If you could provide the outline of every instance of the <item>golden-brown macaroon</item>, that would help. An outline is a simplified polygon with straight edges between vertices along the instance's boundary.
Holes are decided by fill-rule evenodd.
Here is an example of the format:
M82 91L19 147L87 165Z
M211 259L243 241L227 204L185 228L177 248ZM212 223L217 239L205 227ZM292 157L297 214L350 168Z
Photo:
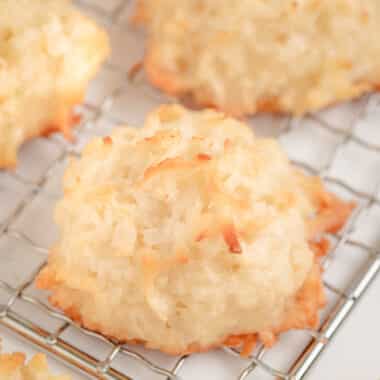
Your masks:
M380 31L380 2L376 0L266 0L246 0L242 1L224 0L140 0L136 17L147 29L147 52L145 58L145 69L152 83L168 93L183 96L189 96L199 105L213 106L235 116L263 111L298 114L316 110L339 101L350 99L377 88L380 84L380 46L378 42Z
M286 156L275 140L256 138L247 126L214 111L192 112L175 105L161 107L149 115L143 128L119 128L109 137L95 139L85 148L81 159L71 161L64 178L64 196L57 206L56 218L61 234L58 244L52 248L47 265L38 276L37 285L52 292L50 301L84 326L123 341L137 342L173 354L201 351L222 345L243 345L243 352L248 353L258 337L267 345L273 344L276 334L286 329L314 327L318 324L318 310L324 303L318 256L326 252L328 244L323 238L323 232L339 230L353 208L325 191L319 179L305 176L290 165Z
M41 354L37 354L27 363L25 363L25 354L17 352L10 354L0 354L0 379L3 380L70 380L70 376L58 375L52 375L49 370L45 355Z
M18 147L27 139L36 136L45 135L53 131L61 131L69 138L70 128L76 120L73 114L73 107L82 101L87 84L108 54L109 48L107 34L92 21L74 8L69 0L1 0L0 6L0 167L15 167Z

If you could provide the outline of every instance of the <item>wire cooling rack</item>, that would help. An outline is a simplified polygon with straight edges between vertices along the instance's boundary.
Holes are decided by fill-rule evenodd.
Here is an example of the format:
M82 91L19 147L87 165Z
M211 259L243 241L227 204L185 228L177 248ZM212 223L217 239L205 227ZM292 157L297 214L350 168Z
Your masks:
M141 59L143 52L142 36L128 24L132 3L124 0L94 1L88 0L77 3L109 30L113 47L112 56L91 86L86 102L81 108L83 119L76 131L76 142L71 144L56 135L46 139L37 139L25 145L20 154L20 162L15 172L0 172L0 323L88 375L109 379L177 379L203 378L234 379L277 378L290 380L301 379L324 349L380 269L380 258L377 243L380 233L375 227L380 219L380 142L380 128L376 125L380 120L380 97L374 95L301 119L263 117L252 120L258 134L275 134L287 150L294 163L314 175L320 175L328 186L341 195L358 201L358 206L350 221L338 235L330 236L333 246L325 261L324 283L329 302L322 314L320 327L316 330L305 330L283 334L274 349L266 350L259 346L249 359L241 359L236 351L227 348L211 353L173 358L135 346L123 345L80 327L64 315L49 306L45 293L36 290L33 284L36 275L45 263L49 247L55 241L57 232L51 218L53 206L60 195L60 182L67 157L80 155L80 149L91 136L107 134L114 124L140 124L148 111L158 104L174 101L151 88L140 71L132 80L128 75L133 65ZM201 375L207 365L206 378Z

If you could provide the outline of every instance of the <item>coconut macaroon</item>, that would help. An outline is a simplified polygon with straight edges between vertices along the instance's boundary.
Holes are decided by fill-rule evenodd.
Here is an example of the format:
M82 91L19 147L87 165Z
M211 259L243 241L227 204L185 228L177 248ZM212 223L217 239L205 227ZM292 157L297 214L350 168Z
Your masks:
M1 0L0 6L0 167L13 167L16 163L18 147L28 138L47 134L53 131L63 131L66 136L70 136L70 128L76 120L72 112L73 106L82 101L87 84L109 52L108 40L105 32L92 21L78 12L68 0Z
M189 96L199 105L213 106L234 115L252 114L261 111L301 114L341 101L353 98L380 86L380 45L377 38L380 33L380 2L376 0L280 0L258 0L242 1L220 0L184 1L174 0L140 0L136 19L146 25L147 33L147 50L145 58L145 69L152 83L168 93L181 96Z
M37 287L52 290L50 301L84 326L123 341L138 342L171 354L179 354L205 350L222 345L244 345L244 352L249 352L258 337L267 345L273 344L276 334L285 329L315 327L318 322L318 310L324 302L317 256L326 252L328 243L322 236L323 232L339 230L353 208L325 191L319 179L305 176L292 167L276 140L256 138L247 126L214 111L192 112L175 105L161 107L149 116L143 128L119 128L109 137L95 139L85 148L81 159L71 161L64 178L64 196L56 208L56 220L61 232L60 241L51 251L47 265L38 276Z
M49 371L45 355L41 354L37 354L27 363L25 363L25 354L17 352L10 354L0 354L0 379L3 380L70 380L70 376L59 375L52 375Z

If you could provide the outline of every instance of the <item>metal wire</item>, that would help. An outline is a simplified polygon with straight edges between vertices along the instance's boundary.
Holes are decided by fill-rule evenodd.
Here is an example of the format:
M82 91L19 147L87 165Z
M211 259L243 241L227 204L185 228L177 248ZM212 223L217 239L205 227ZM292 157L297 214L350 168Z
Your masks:
M377 179L376 188L368 192L356 188L331 174L331 170L338 155L348 144L353 143L360 147L380 156L380 145L363 139L355 133L358 122L367 108L368 97L352 119L349 127L343 130L334 127L317 115L308 116L314 123L312 128L322 129L327 133L339 139L325 165L317 170L305 161L293 163L314 175L320 175L324 181L344 190L360 201L360 205L343 231L333 237L335 242L324 263L326 267L333 256L343 247L355 247L368 254L369 258L364 268L358 268L347 289L341 289L325 281L323 285L337 296L337 301L318 331L303 330L311 339L301 354L293 363L289 363L289 372L281 371L265 360L266 350L260 346L249 359L249 363L241 372L236 374L236 379L243 380L254 375L256 369L260 368L273 377L288 380L297 380L303 377L324 349L380 270L380 254L377 248L366 242L356 240L351 236L356 229L360 229L358 222L361 215L375 205L380 206L380 173ZM89 376L115 380L133 380L130 375L114 368L115 357L126 356L136 361L146 369L169 380L177 380L182 379L180 371L188 356L179 357L172 368L163 368L142 355L121 344L82 327L59 311L54 309L34 296L28 295L27 291L33 283L36 275L45 262L43 262L16 288L0 278L0 289L9 295L7 302L0 305L0 323L40 347ZM22 230L17 227L17 222L32 201L43 194L50 179L56 172L57 168L70 156L79 156L80 152L75 145L70 145L59 139L52 138L61 150L57 158L51 162L40 178L32 181L17 173L8 173L13 179L29 189L25 196L16 206L0 226L0 237L7 236L23 242L30 250L46 257L47 249L34 241ZM109 71L120 74L124 79L103 101L99 106L85 103L84 108L90 111L90 116L84 118L75 133L79 136L85 131L91 131L91 127L104 117L114 120L119 120L112 113L112 106L115 100L122 95L127 85L135 84L128 82L127 70L109 61L106 66ZM109 347L108 354L101 360L86 352L64 338L64 334L68 328L74 328L84 337L95 338ZM79 5L89 10L103 19L110 25L121 23L121 16L130 5L130 1L124 0L115 3L114 8L110 11L87 0L79 0ZM16 300L31 305L42 311L46 315L62 323L51 333L25 315L15 309ZM282 129L282 136L288 135L296 128L295 123L291 121ZM229 354L239 357L239 353L234 349L224 348Z

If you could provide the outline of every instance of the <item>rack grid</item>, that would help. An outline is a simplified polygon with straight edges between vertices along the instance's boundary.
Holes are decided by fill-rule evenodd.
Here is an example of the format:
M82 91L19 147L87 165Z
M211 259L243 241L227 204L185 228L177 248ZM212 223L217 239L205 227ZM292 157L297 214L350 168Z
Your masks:
M142 35L130 27L128 20L131 13L132 1L124 0L100 1L82 0L76 2L83 10L90 13L109 30L114 53L92 86L90 93L81 109L83 118L75 133L77 138L75 143L66 142L58 135L29 144L22 150L19 168L14 172L0 172L0 201L4 210L0 210L0 323L89 376L120 380L139 379L139 368L135 377L127 368L115 365L118 360L134 359L140 367L158 378L176 380L189 378L182 371L183 365L192 359L184 356L170 360L153 358L148 351L122 344L81 327L60 312L49 306L45 294L36 290L33 285L36 274L45 265L49 244L44 232L35 221L36 215L51 214L52 206L59 196L59 183L64 165L69 157L78 157L82 146L91 136L108 133L111 125L140 122L147 110L157 104L176 101L152 89L141 72L132 78L128 74L134 64L141 59L143 51ZM282 118L254 118L252 122L257 133L274 133L288 150L293 162L309 173L321 176L327 185L347 197L358 201L358 206L343 231L331 238L333 245L323 264L325 270L324 285L330 300L317 330L301 330L301 343L296 343L297 355L290 359L284 354L286 365L276 366L270 359L273 351L259 346L248 359L242 359L236 350L225 348L216 354L234 357L239 363L234 379L259 378L264 374L272 378L292 380L302 379L349 314L380 270L380 251L377 245L380 231L367 231L372 217L380 219L380 145L380 133L373 127L380 119L380 96L368 95L357 101L300 119ZM21 245L28 256L19 258L29 268L19 280L17 273L9 275L7 265L15 260L11 255L20 252L11 245ZM72 328L82 341L89 339L87 346L99 344L105 347L103 355L94 354L66 337ZM350 275L336 280L336 266L340 267L340 258L348 252L356 257L344 266L349 269ZM38 159L32 159L31 152L42 147L47 156L37 153ZM14 193L4 208L2 194ZM285 346L293 352L294 339L285 340ZM280 341L277 351L286 350ZM40 317L32 318L31 309ZM48 316L50 322L43 322L44 316ZM295 150L291 144L298 144Z

